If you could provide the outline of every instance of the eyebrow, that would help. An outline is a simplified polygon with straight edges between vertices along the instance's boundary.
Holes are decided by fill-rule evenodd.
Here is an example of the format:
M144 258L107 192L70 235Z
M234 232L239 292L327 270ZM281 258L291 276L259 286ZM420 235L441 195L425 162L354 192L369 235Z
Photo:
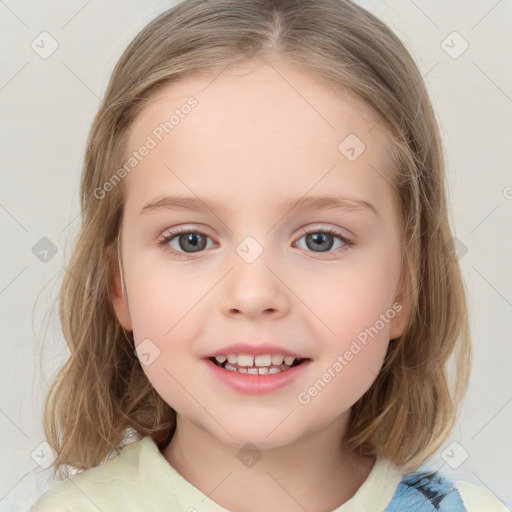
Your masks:
M337 209L358 212L369 212L376 216L380 216L378 212L372 204L365 200L343 196L305 196L301 198L289 198L283 202L283 210L288 211L296 211L317 210L321 211ZM161 210L178 210L203 211L206 209L223 213L227 213L229 209L227 205L216 200L197 196L196 197L181 195L173 195L160 198L156 198L148 203L141 209L140 214Z

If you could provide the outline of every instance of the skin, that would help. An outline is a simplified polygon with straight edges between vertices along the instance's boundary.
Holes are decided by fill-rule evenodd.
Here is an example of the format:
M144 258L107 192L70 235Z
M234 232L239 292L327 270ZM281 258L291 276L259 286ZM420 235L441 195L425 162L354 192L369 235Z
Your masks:
M399 283L402 254L402 228L390 179L386 136L373 126L377 117L359 100L336 93L290 65L254 61L248 65L227 68L219 76L190 78L162 89L136 119L130 130L129 153L142 145L153 129L193 94L199 104L127 175L121 246L125 293L121 291L119 270L110 285L116 316L125 329L133 332L136 346L148 338L161 354L143 370L158 393L177 413L177 432L161 454L182 476L224 508L240 511L282 510L330 512L352 497L366 479L375 461L350 450L342 440L352 405L368 390L381 368L390 339L399 337L405 325L405 308ZM272 393L252 396L234 390L211 377L202 358L213 350L239 341L269 341L313 360L301 378ZM372 325L397 302L404 307L308 404L300 404L297 395L311 386L347 349L360 332ZM373 204L378 212L342 210L283 212L283 200L306 195L344 195L363 199ZM227 210L201 212L161 210L139 214L144 204L172 193L219 199ZM209 237L205 250L193 254L182 235L182 257L170 253L157 243L176 226L199 230ZM332 249L316 250L299 231L306 226L317 231L335 228L355 242L349 247L334 237ZM366 150L352 163L337 148L351 132L366 144ZM252 264L243 260L235 249L250 234L264 250ZM246 467L236 455L250 441L262 456L254 466ZM180 252L179 237L167 244Z

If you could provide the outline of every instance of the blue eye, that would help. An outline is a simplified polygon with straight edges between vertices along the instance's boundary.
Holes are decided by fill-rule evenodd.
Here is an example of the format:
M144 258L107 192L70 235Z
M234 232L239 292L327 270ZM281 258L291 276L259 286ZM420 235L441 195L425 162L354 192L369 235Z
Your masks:
M200 252L206 249L207 241L210 237L202 232L185 228L176 228L168 233L159 243L167 251L178 256L185 256ZM332 228L328 230L314 229L303 229L298 240L304 237L306 238L306 246L311 252L322 253L326 252L330 254L343 251L354 244L351 240L335 229ZM341 251L331 251L335 241L335 238L342 242ZM175 241L175 238L178 243L178 247L171 247L170 243Z
M312 229L303 229L301 238L306 237L306 244L308 248L314 248L313 252L328 252L333 246L336 238L343 243L342 247L353 245L353 243L346 237L335 229L332 228L328 230ZM326 249L317 251L315 248Z

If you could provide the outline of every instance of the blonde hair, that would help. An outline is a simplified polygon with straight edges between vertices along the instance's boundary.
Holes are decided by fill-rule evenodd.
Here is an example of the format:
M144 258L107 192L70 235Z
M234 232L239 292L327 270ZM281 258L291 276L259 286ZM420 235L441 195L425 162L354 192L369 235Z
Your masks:
M100 200L95 193L126 160L126 138L134 120L158 89L193 75L214 76L226 67L258 58L286 61L311 74L333 90L349 92L363 100L377 115L377 123L388 135L393 174L392 182L404 227L404 277L411 306L406 329L399 338L391 340L383 367L369 390L354 404L345 438L351 447L363 454L385 456L405 471L417 468L439 448L452 429L468 383L471 354L465 290L452 239L447 208L443 151L435 115L419 70L403 44L386 25L364 9L347 0L185 0L152 20L130 43L116 65L88 137L80 190L82 225L59 295L59 312L63 333L71 353L50 389L44 408L45 437L58 455L53 463L53 476L61 466L70 465L81 471L101 464L113 450L120 451L128 429L152 437L161 450L168 444L175 430L176 412L160 397L149 382L135 353L132 333L124 331L117 319L108 293L113 271L109 255L118 250L125 192L123 180ZM453 390L449 381L449 356L455 357Z

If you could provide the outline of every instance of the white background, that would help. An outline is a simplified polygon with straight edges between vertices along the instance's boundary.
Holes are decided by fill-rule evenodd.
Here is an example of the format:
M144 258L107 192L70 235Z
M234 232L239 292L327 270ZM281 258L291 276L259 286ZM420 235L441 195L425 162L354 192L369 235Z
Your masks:
M1 333L0 356L0 428L2 443L0 478L0 511L26 511L39 494L52 485L36 461L43 439L41 421L42 403L57 366L63 363L68 353L57 321L55 301L79 223L78 187L87 133L115 63L127 44L145 24L174 3L162 1L23 1L0 2L1 63L0 72L1 145L0 226L2 233L2 256L0 272ZM455 430L430 464L453 479L463 479L489 488L511 507L512 409L512 271L510 266L512 210L512 6L511 0L450 1L358 0L365 7L389 24L415 56L432 98L445 143L454 234L462 251L460 261L468 289L474 348L474 365L469 389ZM53 54L44 60L30 46L43 30L49 32L59 45ZM455 30L470 46L456 59L444 50L441 43ZM54 257L42 263L31 250L45 236L58 248ZM455 440L459 444L446 460L460 462L467 451L467 459L453 470L440 454ZM42 373L39 368L45 316L50 315ZM457 51L464 42L457 35L446 40Z

